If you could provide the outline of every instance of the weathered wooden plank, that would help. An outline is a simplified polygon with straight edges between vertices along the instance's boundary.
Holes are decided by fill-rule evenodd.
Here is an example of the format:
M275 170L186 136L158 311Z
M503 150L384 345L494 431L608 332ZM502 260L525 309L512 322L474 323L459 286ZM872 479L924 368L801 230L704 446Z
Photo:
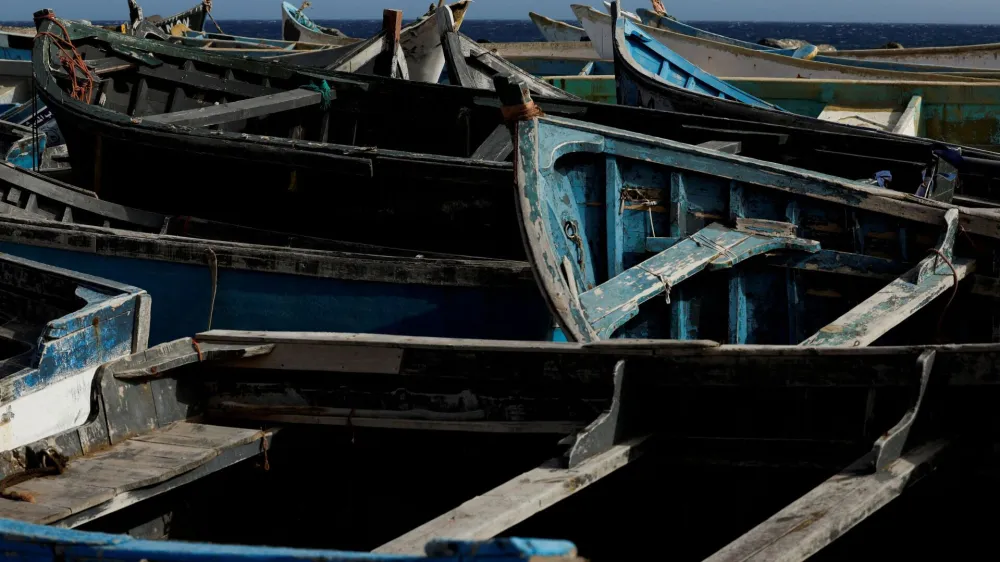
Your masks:
M440 431L466 433L537 434L567 435L583 428L585 423L574 421L486 421L475 419L446 419L450 414L438 414L443 419L434 419L435 412L392 411L286 405L264 405L226 400L221 400L209 404L208 412L213 418L241 420L250 420L288 425L304 425L356 427L418 431Z
M115 489L80 482L73 479L64 479L57 475L28 481L13 487L9 490L33 499L33 503L56 508L63 508L69 511L67 515L80 512L110 500L115 496Z
M277 429L270 429L264 433L263 439L269 444L265 445L260 441L256 441L222 451L207 462L189 471L161 483L133 490L117 495L111 500L83 512L59 519L53 523L54 526L71 528L77 527L145 500L173 490L243 461L257 456L269 446L270 440Z
M219 426L187 422L178 422L153 433L136 437L133 441L137 441L177 446L192 447L207 449L218 449L234 447L258 440L264 435L261 431L233 427Z
M474 160L503 162L513 153L513 144L511 134L509 130L505 124L499 124L475 151L470 158Z
M403 353L402 349L396 348L353 346L313 345L305 343L301 345L276 345L269 354L226 361L222 363L248 369L288 370L299 371L372 373L377 374L395 374L399 372Z
M259 117L320 104L323 98L319 92L299 88L272 95L253 98L171 113L166 113L144 117L144 121L167 125L193 127L203 127Z
M106 413L107 426L110 443L114 445L126 440L134 436L150 432L157 429L155 407L151 391L148 384L135 384L119 381L114 376L101 376L100 382L103 406Z
M9 519L39 524L47 524L62 519L71 514L68 508L4 499L0 498L0 518Z
M66 470L59 478L78 485L100 486L110 488L118 494L134 489L159 483L191 470L208 461L218 454L216 450L139 441L134 440L119 444L104 452L70 462Z
M765 252L782 248L816 252L820 245L813 241L787 237L761 236L735 231L718 224L712 224L661 253L628 270L596 288L579 295L579 301L598 337L604 339L609 338L614 331L637 313L639 305L665 291L669 292L671 287L705 269L717 269L731 267L747 259Z
M640 457L648 437L641 437L613 447L607 452L588 459L573 469L550 468L559 460L554 460L517 477L486 493L464 503L460 506L388 543L374 549L374 553L419 555L424 552L424 545L433 538L446 538L464 540L475 540L492 538L524 520L567 498Z
M239 80L228 80L215 75L195 70L193 64L189 66L186 61L183 68L175 68L164 65L155 68L141 65L136 69L137 74L144 77L149 77L176 83L179 87L185 85L235 96L250 98L272 95L280 93L285 90L277 88L257 85Z
M797 500L749 532L708 558L705 562L793 562L807 559L894 499L930 470L947 446L946 442L939 441L929 443L914 449L881 472L865 473L871 459L866 456Z
M739 141L710 141L698 144L698 146L730 154L740 154L742 149L742 143Z
M402 11L398 10L384 9L383 13L382 32L384 36L382 51L376 58L374 66L374 74L381 76L398 78L401 71L399 65L400 60L398 56L400 48L400 38L402 19ZM403 64L405 65L405 58Z

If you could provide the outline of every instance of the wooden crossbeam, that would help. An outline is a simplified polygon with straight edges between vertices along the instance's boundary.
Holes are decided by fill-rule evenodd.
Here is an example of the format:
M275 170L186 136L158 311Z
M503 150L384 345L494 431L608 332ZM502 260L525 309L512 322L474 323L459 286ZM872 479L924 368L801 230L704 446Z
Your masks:
M952 209L946 213L947 230L937 252L921 261L918 265L800 344L804 346L845 347L857 347L869 345L931 302L975 270L975 260L952 259L952 251L958 226L958 210Z
M719 224L712 224L682 240L670 248L613 278L598 287L579 295L580 306L586 314L598 339L610 338L613 332L636 314L640 305L703 270L731 267L745 260L771 250L782 248L814 252L820 249L818 243L789 236L775 235L764 235L733 230Z
M639 458L650 437L644 436L612 447L609 451L586 460L573 469L551 468L559 460L555 459L519 476L484 494L475 498L390 542L375 549L373 553L418 555L424 553L424 545L433 538L445 538L461 540L477 540L491 538L572 495Z
M943 441L935 441L913 449L883 470L872 473L868 469L871 459L867 456L862 458L711 556L704 562L794 562L806 559L834 541L862 521L897 497L930 470L949 444Z
M891 132L909 136L918 136L922 107L922 96L913 96L902 114L894 126Z
M203 127L259 117L320 104L323 98L319 92L303 89L295 89L277 94L253 98L177 112L167 113L144 117L144 121L168 125L194 127Z

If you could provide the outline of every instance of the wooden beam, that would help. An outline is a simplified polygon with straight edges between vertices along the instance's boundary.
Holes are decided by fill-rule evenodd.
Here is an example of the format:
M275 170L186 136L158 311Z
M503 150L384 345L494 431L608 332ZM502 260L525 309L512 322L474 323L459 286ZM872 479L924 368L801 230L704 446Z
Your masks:
M471 156L472 160L504 162L513 153L513 146L511 133L505 124L499 124L475 151Z
M947 442L937 441L915 448L882 471L872 473L865 470L870 464L870 458L866 456L831 478L710 557L704 562L792 562L804 560L828 545L894 499L933 468L947 446Z
M384 9L383 14L382 31L384 38L382 45L382 51L375 60L374 71L376 75L388 77L398 77L397 52L399 48L402 23L402 10Z
M272 95L253 98L178 112L167 113L144 117L144 121L167 125L194 127L203 127L259 117L320 104L323 98L319 92L299 88Z
M572 495L639 458L650 437L644 436L616 446L604 453L586 460L574 469L553 468L562 459L553 459L534 469L517 477L482 495L465 502L460 506L376 549L373 553L421 555L424 551L424 545L433 538L444 538L462 540L491 538Z
M938 251L944 256L933 254L923 260L914 268L800 344L806 346L860 347L869 345L924 307L975 270L975 261L952 258L952 250L958 226L958 210L952 209L946 213L947 230Z

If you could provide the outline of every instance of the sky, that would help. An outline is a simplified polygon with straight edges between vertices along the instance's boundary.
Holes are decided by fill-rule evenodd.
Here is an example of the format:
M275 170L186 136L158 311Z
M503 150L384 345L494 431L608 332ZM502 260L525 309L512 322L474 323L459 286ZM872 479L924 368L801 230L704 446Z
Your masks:
M945 4L937 0L829 0L820 2L796 0L663 0L667 10L681 20L804 21L906 23L967 23L1000 24L1000 0L951 0ZM59 16L73 19L122 20L127 18L126 0L0 0L0 21L30 20L32 12L42 8L53 8ZM407 19L423 14L432 0L311 0L312 6L306 13L316 19L375 19L381 17L382 8L402 9ZM558 19L573 20L569 5L574 2L602 7L601 0L474 0L467 17L479 19L526 19L529 9ZM280 0L213 0L213 13L217 19L276 19L280 17ZM168 15L182 11L195 4L199 0L140 0L146 14ZM625 0L623 6L631 10L649 6L648 0ZM291 0L297 5L301 0Z

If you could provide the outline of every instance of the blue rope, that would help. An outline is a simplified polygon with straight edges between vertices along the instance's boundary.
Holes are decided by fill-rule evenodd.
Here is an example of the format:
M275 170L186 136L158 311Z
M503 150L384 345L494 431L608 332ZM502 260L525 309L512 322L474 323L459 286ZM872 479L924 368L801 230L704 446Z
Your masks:
M320 85L310 84L301 87L302 88L320 93L322 97L321 108L325 111L329 109L335 97L335 91L331 89L327 82L324 79Z

